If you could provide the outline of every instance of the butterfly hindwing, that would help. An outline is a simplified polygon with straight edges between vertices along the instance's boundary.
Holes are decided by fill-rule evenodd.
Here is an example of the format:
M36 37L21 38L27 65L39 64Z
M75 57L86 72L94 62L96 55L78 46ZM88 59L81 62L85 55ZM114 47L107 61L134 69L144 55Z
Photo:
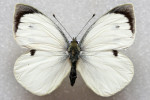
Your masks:
M133 65L129 58L119 52L116 57L113 53L113 51L104 51L106 52L92 53L83 52L81 56L82 56L79 60L77 68L85 82L96 94L106 97L110 96L116 93L124 88L132 79L134 72Z
M54 52L36 51L34 53L34 57L31 52L32 51L28 52L30 53L24 54L18 58L14 66L14 74L17 81L25 88L32 93L40 96L45 95L50 93L58 87L62 81L66 76L69 72L71 67L70 66L72 65L70 65L68 57L62 53L58 52Z

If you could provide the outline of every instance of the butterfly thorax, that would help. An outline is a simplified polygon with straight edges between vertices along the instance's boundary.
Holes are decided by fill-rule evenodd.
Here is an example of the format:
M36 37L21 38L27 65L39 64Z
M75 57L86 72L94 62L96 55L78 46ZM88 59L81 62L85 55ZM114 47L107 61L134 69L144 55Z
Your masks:
M72 64L71 68L70 77L69 75L70 79L70 82L72 86L73 86L77 77L76 70L76 66L78 59L80 51L80 49L78 45L78 43L74 37L70 44L68 49L69 57L69 58L71 62L71 66Z

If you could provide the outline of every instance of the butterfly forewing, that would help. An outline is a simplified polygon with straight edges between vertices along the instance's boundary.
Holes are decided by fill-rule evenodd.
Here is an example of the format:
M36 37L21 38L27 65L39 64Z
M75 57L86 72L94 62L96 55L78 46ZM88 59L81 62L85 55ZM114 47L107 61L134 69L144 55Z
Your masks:
M34 8L30 6L19 4L17 6L16 4L16 9L14 17L14 26L15 38L16 40L21 46L33 49L44 50L57 51L61 50L66 49L68 45L68 41L64 34L62 32L52 21L39 11Z
M133 10L133 6L131 4L127 4L125 5L119 6L113 9L107 13L99 19L90 27L81 40L80 43L79 43L82 49L82 50L89 51L109 50L114 49L120 50L121 49L126 48L133 44L133 43L135 36L135 22Z

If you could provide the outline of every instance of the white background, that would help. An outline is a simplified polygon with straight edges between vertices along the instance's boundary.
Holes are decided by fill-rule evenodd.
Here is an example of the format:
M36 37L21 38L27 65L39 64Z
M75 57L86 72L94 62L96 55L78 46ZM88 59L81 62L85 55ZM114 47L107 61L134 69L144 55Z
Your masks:
M150 0L0 0L0 100L150 100L150 46L149 48L150 42ZM14 77L13 72L13 66L17 58L26 51L20 48L17 44L13 37L13 20L14 8L17 3L22 3L30 5L36 8L48 16L55 21L55 20L52 16L53 12L72 36L76 36L90 17L91 17L94 12L96 15L88 25L80 37L93 22L98 18L114 7L121 4L130 3L134 4L136 19L136 38L134 44L129 48L125 51L123 51L133 62L135 70L135 74L131 83L124 89L120 92L111 97L105 98L101 97L97 95L93 92L86 86L79 73L78 72L78 77L73 88L70 85L69 79L68 75L61 85L53 92L49 95L41 97L33 95L27 91L19 84L17 82Z

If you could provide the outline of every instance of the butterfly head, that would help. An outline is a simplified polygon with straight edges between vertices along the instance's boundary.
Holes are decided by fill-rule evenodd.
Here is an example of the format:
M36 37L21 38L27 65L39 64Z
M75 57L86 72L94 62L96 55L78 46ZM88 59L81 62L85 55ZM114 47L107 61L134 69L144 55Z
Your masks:
M73 38L69 46L68 51L68 52L73 51L79 52L80 51L77 40L75 40L77 39L73 37Z
M74 39L74 36L71 42L71 43L75 43L78 44L77 39L76 41L76 36Z

